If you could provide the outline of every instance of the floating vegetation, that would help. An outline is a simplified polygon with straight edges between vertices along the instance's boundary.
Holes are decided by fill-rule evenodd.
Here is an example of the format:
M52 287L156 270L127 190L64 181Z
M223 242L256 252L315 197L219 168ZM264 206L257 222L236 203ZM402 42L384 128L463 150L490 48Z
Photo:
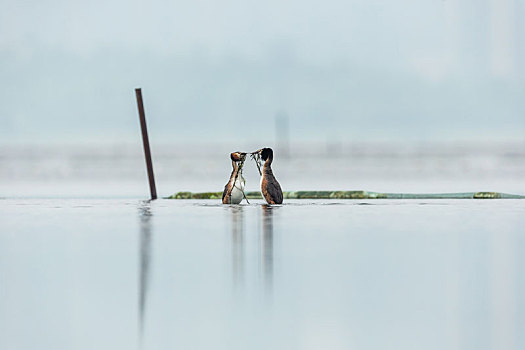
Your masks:
M180 192L176 193L167 198L169 199L222 199L222 192L204 192L200 193L184 192Z
M478 199L497 199L502 198L502 194L495 192L476 192L473 197L473 198Z
M252 199L263 199L263 197L260 191L252 191L250 192L246 192L246 194L247 198Z
M196 193L192 194L192 199L222 199L222 194L221 192L215 193L217 192L205 192L203 193Z
M495 192L478 192L456 193L430 194L379 193L375 192L359 191L289 191L282 194L285 199L525 199L525 196ZM178 192L167 198L170 199L222 199L222 192L205 192L201 193L183 192ZM245 192L246 199L262 199L262 195L259 191Z
M261 155L258 150L254 152L250 153L250 156L253 161L255 161L256 165L260 175L262 176L261 167Z

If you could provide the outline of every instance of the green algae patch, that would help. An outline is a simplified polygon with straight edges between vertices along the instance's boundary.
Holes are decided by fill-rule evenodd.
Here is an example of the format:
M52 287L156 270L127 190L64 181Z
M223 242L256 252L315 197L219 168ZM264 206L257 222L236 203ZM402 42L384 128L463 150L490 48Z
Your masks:
M178 192L168 197L168 199L191 199L192 195L192 193L190 192Z
M178 192L166 198L169 199L222 199L222 192L204 192L200 193L184 192Z
M289 192L284 192L283 194L283 198L286 199L328 199L330 195L331 191L293 191Z
M363 191L292 191L288 192L284 192L282 196L286 199L370 199L387 198L386 194L380 193L371 192Z
M222 199L222 196L223 192L204 192L202 193L193 193L192 198L193 199Z
M383 193L379 193L363 191L335 191L330 193L330 199L386 199L387 195Z
M473 196L474 199L497 199L502 198L502 195L500 193L496 192L475 192Z

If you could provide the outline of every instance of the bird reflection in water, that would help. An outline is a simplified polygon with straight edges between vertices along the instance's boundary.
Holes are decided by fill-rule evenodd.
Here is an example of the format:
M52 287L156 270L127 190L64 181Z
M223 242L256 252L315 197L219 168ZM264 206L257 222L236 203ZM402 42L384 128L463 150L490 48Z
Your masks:
M139 248L140 257L139 266L139 299L138 303L139 311L139 332L140 342L142 343L147 300L147 296L149 280L149 275L151 259L151 240L152 236L151 227L151 219L153 215L151 211L150 201L148 200L140 203L139 210L140 229Z
M262 279L262 285L266 293L271 294L273 286L274 253L273 248L273 211L279 207L264 204L261 206L262 216L261 224L263 232L259 231L259 241L258 248L260 263L260 275ZM246 236L244 218L246 207L240 206L230 206L228 209L231 215L231 243L232 265L232 272L234 288L242 287L244 283L246 260L245 262ZM250 239L251 235L248 236L248 242ZM252 264L248 263L249 267Z
M273 211L279 207L274 207L270 205L261 205L262 215L262 240L261 245L262 267L262 272L264 283L265 288L267 293L271 293L273 288L273 260L274 256L273 247Z
M243 286L244 268L244 214L242 206L231 206L228 208L231 212L231 229L232 235L231 239L232 245L232 270L234 286L239 287Z

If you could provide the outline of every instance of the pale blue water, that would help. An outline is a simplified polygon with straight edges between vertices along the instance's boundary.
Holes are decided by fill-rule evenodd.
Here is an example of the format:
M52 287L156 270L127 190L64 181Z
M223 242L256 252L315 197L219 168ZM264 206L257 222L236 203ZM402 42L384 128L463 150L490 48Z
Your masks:
M266 207L257 201L245 206L224 206L215 201L181 201L159 200L151 203L135 199L2 199L0 203L0 349L392 349L525 349L525 200L462 200L288 201L284 206Z

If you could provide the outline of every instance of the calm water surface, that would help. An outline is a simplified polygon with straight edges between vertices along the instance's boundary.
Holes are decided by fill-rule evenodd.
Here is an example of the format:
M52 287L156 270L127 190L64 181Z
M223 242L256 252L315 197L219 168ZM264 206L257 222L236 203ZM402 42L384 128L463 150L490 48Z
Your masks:
M118 200L78 199L2 199L0 203L0 349L9 349L362 349L525 349L525 200L464 200L288 201L286 205L269 207L255 201L250 205L224 206L214 201L181 201L159 200L151 203L135 199Z

